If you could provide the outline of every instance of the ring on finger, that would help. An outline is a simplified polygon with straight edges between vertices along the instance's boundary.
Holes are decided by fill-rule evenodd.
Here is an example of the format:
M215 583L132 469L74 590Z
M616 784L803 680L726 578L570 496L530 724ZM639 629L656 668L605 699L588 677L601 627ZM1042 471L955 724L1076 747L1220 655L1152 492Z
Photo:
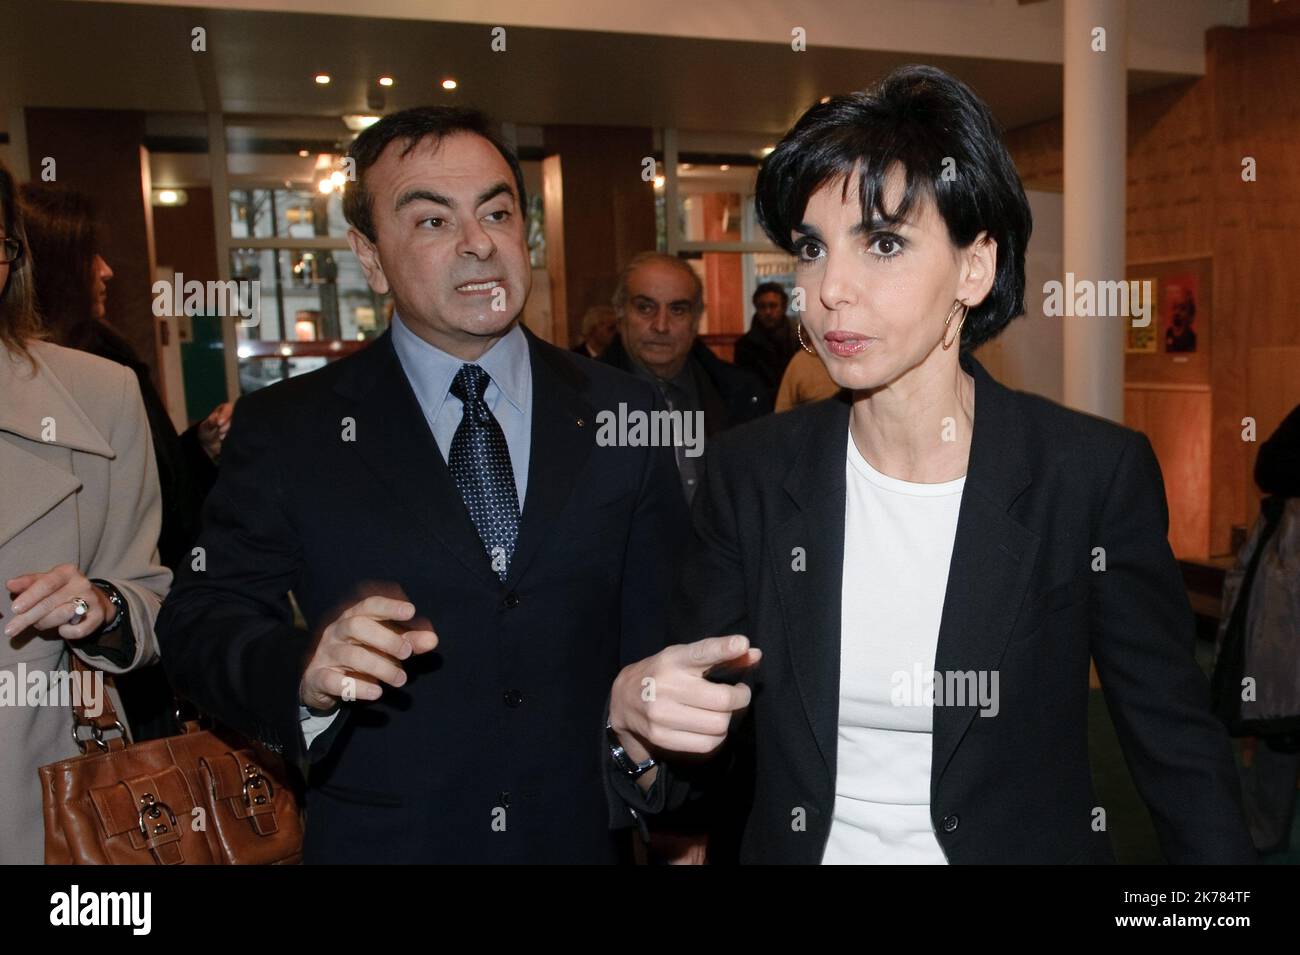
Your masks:
M79 623L87 615L89 608L89 603L82 597L76 597L73 601L73 615L69 622L72 623Z

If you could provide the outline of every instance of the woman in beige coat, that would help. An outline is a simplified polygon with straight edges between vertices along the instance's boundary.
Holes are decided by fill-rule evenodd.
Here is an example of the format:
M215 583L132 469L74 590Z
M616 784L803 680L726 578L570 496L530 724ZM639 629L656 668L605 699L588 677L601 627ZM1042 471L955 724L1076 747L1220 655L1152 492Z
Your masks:
M0 165L0 578L5 586L0 596L0 823L0 864L42 862L44 834L38 767L79 754L70 704L50 676L68 670L70 652L106 673L124 673L158 659L154 619L172 576L158 561L160 494L145 412L138 386L130 369L96 357L41 341L32 303L32 265L27 259L10 174Z

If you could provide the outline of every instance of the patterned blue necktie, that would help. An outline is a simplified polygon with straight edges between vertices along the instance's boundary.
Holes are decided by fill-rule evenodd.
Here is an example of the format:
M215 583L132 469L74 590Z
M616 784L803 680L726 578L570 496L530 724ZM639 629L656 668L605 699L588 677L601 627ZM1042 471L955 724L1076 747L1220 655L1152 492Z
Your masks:
M449 391L463 403L463 415L450 447L448 464L451 474L489 556L493 569L504 583L517 538L520 515L517 490L507 444L502 428L483 399L491 379L487 372L477 365L462 364Z

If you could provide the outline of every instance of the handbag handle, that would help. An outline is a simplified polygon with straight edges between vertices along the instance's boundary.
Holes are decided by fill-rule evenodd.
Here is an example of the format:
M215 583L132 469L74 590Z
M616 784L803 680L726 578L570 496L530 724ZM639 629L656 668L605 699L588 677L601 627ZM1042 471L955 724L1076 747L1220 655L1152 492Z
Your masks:
M129 743L128 733L116 710L105 681L103 690L100 694L100 710L98 716L91 716L87 710L86 699L89 694L75 690L71 693L73 720L71 731L73 740L84 755L92 744L104 751L116 748L125 748ZM87 664L69 647L71 663L68 669L74 680L84 686L86 681L95 679L97 673L102 681L104 672ZM86 726L90 729L90 736L83 737L79 731ZM105 738L105 731L116 731L116 736Z

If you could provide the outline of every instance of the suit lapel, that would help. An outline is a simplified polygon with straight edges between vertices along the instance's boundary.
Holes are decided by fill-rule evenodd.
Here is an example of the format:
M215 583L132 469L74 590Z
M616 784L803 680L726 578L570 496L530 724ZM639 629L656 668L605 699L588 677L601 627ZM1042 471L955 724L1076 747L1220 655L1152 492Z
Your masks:
M841 602L844 547L846 486L845 471L850 403L843 395L820 404L806 430L804 441L783 486L793 506L790 516L775 529L771 557L784 613L787 645L800 699L827 772L824 782L833 785L836 763L841 627ZM792 565L801 553L806 561L805 570L795 571Z
M519 537L509 567L507 587L515 587L544 540L553 532L556 520L574 490L576 481L594 447L596 429L594 408L580 395L586 379L569 355L541 341L525 329L529 346L533 377L531 441L528 483L521 517Z
M990 674L998 669L1030 582L1040 537L1010 517L1007 510L1031 480L1020 417L1015 406L1015 393L995 382L972 357L963 356L963 367L975 377L975 419L967 478L963 491L939 632L935 666L937 684L944 674L971 671ZM977 711L975 704L959 707L947 702L934 708L932 764L932 786L936 786Z
M468 569L496 588L501 585L433 436L425 416L395 353L390 330L357 355L336 386L336 391L355 402L356 428L354 447L368 468L388 487L393 499L409 510L432 535Z

